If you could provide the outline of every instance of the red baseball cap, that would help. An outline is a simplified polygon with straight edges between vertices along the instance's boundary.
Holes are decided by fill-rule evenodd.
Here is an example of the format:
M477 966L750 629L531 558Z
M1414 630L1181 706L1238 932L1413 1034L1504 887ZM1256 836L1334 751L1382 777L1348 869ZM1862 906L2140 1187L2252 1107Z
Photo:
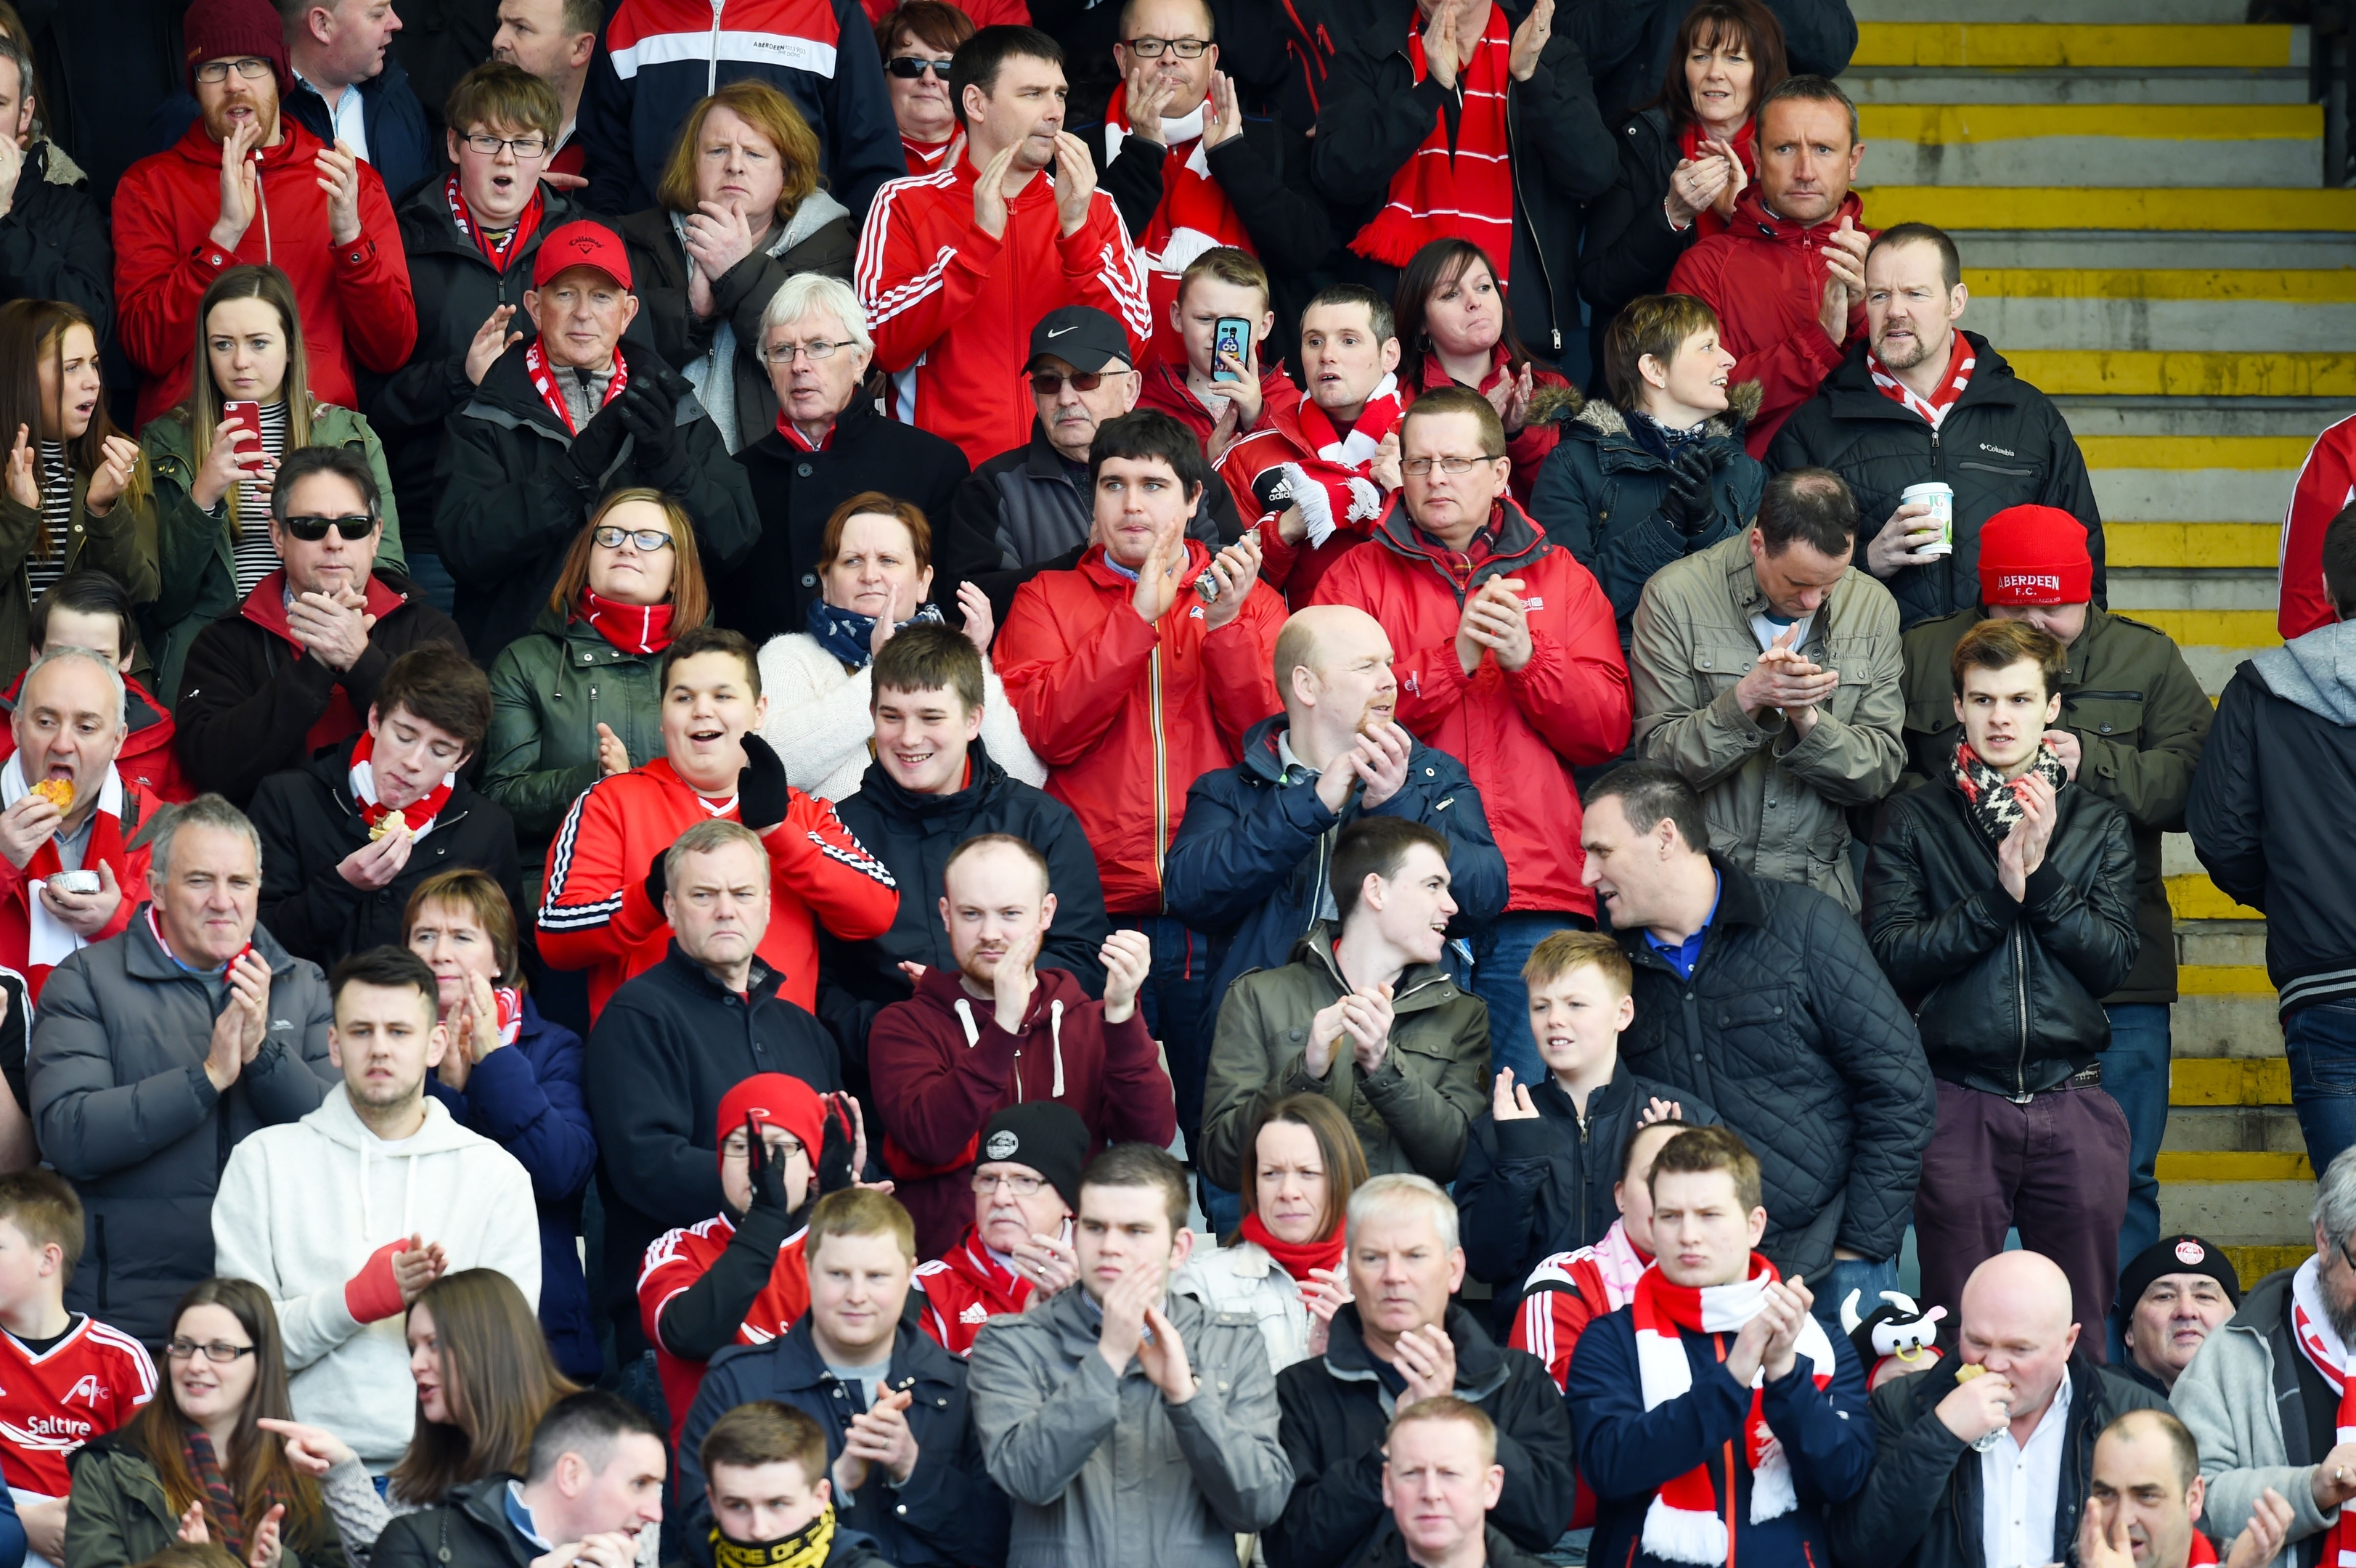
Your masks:
M743 1129L749 1115L761 1125L784 1127L804 1146L814 1171L823 1144L825 1110L816 1092L807 1083L785 1073L772 1072L753 1075L738 1083L723 1096L717 1114L717 1143L723 1146L732 1132Z
M545 289L561 272L574 267L587 267L602 272L626 291L632 287L632 275L624 242L611 229L592 220L576 220L563 224L545 237L534 261L533 287Z
M2083 604L2091 602L2093 571L2085 526L2065 509L2039 505L2020 505L1998 512L1980 528L1978 569L1983 605L2027 606Z

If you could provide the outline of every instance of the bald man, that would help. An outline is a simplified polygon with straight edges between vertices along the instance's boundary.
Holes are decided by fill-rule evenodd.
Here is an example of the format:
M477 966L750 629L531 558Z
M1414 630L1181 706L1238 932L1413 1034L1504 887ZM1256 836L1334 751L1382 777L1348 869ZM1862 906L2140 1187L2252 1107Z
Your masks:
M2190 1433L2171 1413L2138 1410L2126 1413L2108 1424L2097 1439L2093 1458L2090 1499L2080 1526L2078 1568L2190 1568L2192 1563L2217 1563L2220 1558L2209 1540L2194 1531L2202 1515L2206 1488L2200 1472L2200 1454ZM2266 1488L2247 1525L2224 1555L2224 1568L2264 1568L2282 1549L2293 1519L2293 1509L2279 1492Z
M1838 1559L1886 1568L2031 1568L2062 1560L2076 1536L2088 1488L2093 1438L2126 1411L2168 1409L2164 1399L2081 1353L2069 1279L2050 1258L2022 1250L1989 1257L1967 1277L1958 1307L1957 1353L1923 1374L1889 1382L1871 1395L1878 1458L1863 1493L1827 1519Z

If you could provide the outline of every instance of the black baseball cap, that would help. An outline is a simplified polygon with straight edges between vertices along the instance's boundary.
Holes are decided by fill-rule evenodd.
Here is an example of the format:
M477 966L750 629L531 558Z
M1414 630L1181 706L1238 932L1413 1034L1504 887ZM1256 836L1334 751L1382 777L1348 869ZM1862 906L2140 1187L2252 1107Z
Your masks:
M1133 364L1132 352L1125 328L1115 317L1100 310L1084 305L1069 305L1056 309L1041 319L1032 332L1026 372L1035 368L1039 359L1049 355L1064 360L1080 373L1098 373L1116 368L1128 368Z

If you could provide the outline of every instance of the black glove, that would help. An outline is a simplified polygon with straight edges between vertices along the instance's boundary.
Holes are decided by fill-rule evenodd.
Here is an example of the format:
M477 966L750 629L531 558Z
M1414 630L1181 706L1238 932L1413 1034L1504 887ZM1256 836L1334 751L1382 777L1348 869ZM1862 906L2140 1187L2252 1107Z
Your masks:
M1698 445L1687 448L1675 462L1668 487L1660 505L1661 517L1690 540L1706 529L1714 516L1709 498L1710 479L1715 470L1710 453Z
M747 733L742 742L746 763L738 778L738 806L740 821L755 833L765 833L787 820L790 795L783 763L760 736Z
M853 1145L846 1117L832 1102L829 1102L823 1125L823 1147L815 1168L819 1192L822 1194L842 1189L851 1186L861 1174L851 1168Z
M568 453L569 458L583 482L593 489L602 490L625 439L631 433L618 412L622 400L616 400L592 417L574 438ZM571 374L570 370L559 370L556 374Z
M752 1211L765 1210L782 1217L791 1211L785 1185L787 1157L770 1151L763 1138L757 1118L748 1113L745 1126L748 1138L748 1172L752 1192Z
M644 879L644 890L650 903L659 914L664 912L664 899L667 889L667 852L658 852L651 860Z
M677 422L677 400L658 381L633 380L616 401L613 408L636 443L633 462L639 476L659 487L671 488L686 468Z

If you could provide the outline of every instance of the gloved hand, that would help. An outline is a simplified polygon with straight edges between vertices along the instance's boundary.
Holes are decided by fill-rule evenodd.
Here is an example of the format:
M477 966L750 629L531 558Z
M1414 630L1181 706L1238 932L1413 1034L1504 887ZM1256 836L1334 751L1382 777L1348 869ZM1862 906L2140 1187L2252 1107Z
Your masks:
M603 490L625 439L631 433L619 411L623 400L617 399L594 415L574 438L567 456L583 482L593 490Z
M658 852L651 859L644 879L644 890L650 903L659 915L664 912L664 900L667 890L667 852Z
M819 1191L823 1194L849 1188L862 1173L852 1168L853 1141L846 1119L837 1105L829 1099L823 1124L823 1147L815 1168Z
M687 467L677 424L677 399L656 379L632 379L613 407L635 441L633 465L640 478L659 488L674 488Z
M1668 488L1659 507L1663 519L1690 539L1705 530L1714 516L1709 496L1710 480L1716 467L1712 453L1697 443L1681 453L1675 464Z
M763 1139L758 1121L749 1114L746 1119L748 1159L753 1210L767 1210L781 1217L791 1211L785 1186L786 1158L770 1151Z
M784 764L769 745L757 735L747 733L741 741L747 763L738 777L738 806L740 821L757 834L764 834L786 821L788 811L789 793Z

